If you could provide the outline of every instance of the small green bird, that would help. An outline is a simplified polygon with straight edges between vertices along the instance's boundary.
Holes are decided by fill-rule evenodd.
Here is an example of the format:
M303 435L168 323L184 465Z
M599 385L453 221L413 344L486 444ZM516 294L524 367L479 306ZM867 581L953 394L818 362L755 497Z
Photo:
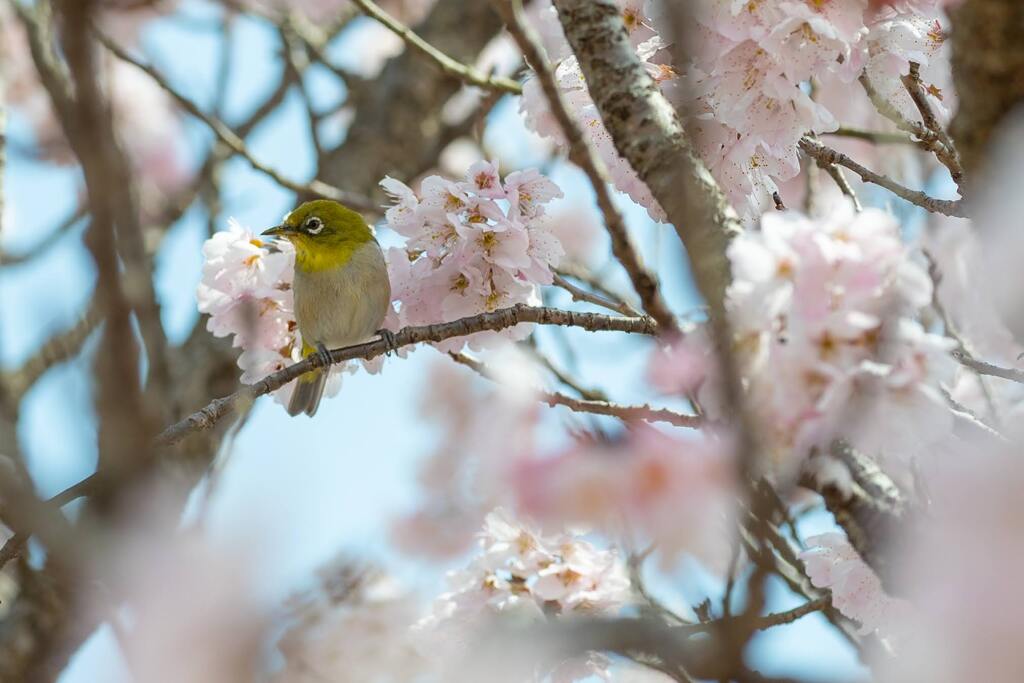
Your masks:
M360 214L334 201L316 200L302 204L286 216L281 225L266 230L263 235L286 238L294 245L296 254L293 290L296 321L303 340L303 358L318 352L326 356L329 349L365 342L378 334L393 344L392 334L380 328L391 302L391 291L387 268L382 251L371 229ZM288 406L288 413L293 416L303 412L312 417L319 406L328 373L325 368L309 372L299 378Z

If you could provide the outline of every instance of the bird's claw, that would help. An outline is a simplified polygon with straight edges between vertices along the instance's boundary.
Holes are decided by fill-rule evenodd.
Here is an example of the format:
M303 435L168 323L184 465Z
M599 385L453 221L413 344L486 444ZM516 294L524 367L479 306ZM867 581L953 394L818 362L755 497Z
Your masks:
M316 345L316 354L320 360L324 367L328 367L333 363L333 359L329 351L324 344L318 342Z
M392 352L397 351L398 347L397 341L394 333L387 329L380 329L377 333L386 344L386 348L385 355L390 357Z

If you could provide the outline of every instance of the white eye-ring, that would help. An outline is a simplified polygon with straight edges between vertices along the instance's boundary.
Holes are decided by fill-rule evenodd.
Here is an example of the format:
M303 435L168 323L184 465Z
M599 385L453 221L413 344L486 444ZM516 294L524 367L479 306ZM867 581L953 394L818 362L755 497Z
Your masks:
M315 216L311 216L306 221L304 227L307 232L312 235L317 235L322 231L323 225L322 220Z

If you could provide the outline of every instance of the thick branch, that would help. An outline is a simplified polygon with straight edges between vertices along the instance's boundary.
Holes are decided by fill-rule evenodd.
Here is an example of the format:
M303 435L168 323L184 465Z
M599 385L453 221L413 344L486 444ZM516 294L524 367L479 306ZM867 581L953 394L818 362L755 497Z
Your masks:
M512 307L444 323L415 327L406 327L395 334L395 348L426 342L436 343L451 338L488 330L496 331L509 328L522 323L530 323L576 327L592 331L616 331L652 335L657 334L657 324L651 317L631 318L592 313L582 313L549 308L518 305ZM216 399L204 408L164 430L156 440L162 444L176 443L191 432L209 429L227 415L250 404L258 397L272 392L310 370L325 366L319 356L313 355L254 384L243 387L229 396ZM332 364L355 359L371 359L388 352L390 348L386 341L378 340L331 351Z
M957 7L950 9L952 24L952 63L954 80L959 97L959 108L951 126L951 132L961 156L965 172L975 173L984 160L993 135L1004 118L1024 100L1024 42L1021 37L1024 26L1024 4L1018 0L966 0Z

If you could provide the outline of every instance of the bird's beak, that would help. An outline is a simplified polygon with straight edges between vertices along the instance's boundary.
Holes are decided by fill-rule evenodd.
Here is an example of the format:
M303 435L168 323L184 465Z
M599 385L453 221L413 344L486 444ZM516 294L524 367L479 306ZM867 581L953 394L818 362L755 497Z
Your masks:
M282 236L286 233L287 229L284 225L279 225L270 228L262 232L260 236Z

